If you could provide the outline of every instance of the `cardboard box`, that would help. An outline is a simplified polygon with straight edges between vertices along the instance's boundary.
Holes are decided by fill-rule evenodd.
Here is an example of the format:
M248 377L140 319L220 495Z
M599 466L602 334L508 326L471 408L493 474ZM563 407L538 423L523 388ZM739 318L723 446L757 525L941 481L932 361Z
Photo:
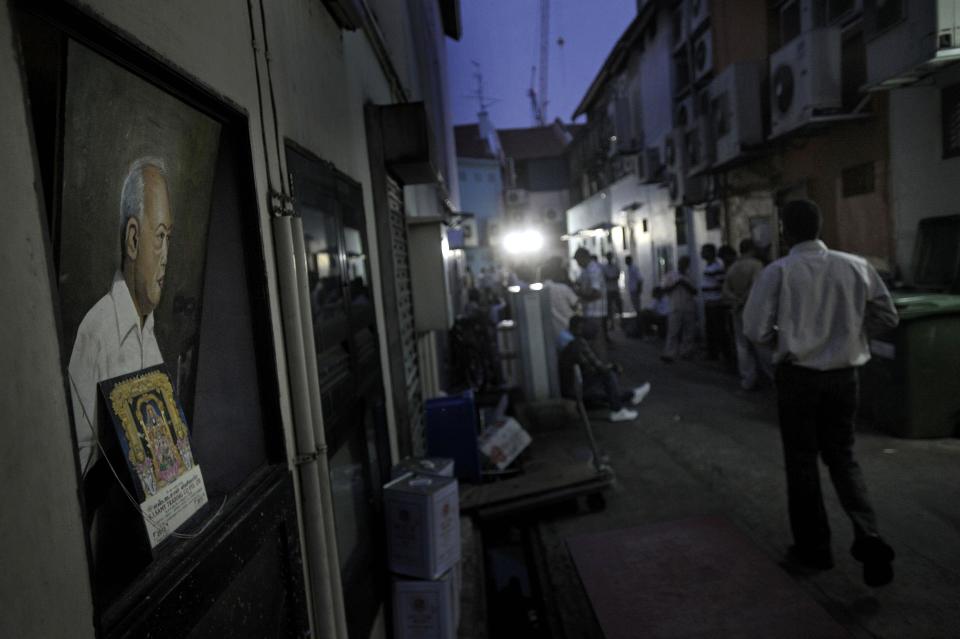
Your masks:
M479 438L479 449L497 469L502 470L509 466L532 441L531 437L513 417L507 417L485 429Z
M387 533L388 567L392 572L424 579L436 579L452 568L461 556L459 501L457 480L445 477L407 474L385 485L384 493Z
M459 608L456 580L453 570L449 570L436 580L420 580L396 578L393 583L393 607L394 635L395 639L454 639L457 633Z
M454 460L450 458L434 457L430 458L410 458L404 459L395 464L391 471L391 480L396 479L407 473L412 473L424 475L448 477L454 477Z

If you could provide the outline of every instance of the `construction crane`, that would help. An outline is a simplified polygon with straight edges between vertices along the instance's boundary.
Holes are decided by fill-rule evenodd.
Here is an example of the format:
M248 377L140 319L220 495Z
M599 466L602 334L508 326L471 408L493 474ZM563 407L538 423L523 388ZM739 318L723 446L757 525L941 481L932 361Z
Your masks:
M550 0L540 0L539 7L539 65L532 68L530 87L528 91L534 123L540 126L546 125L547 115L546 109L548 101L549 32L550 22ZM535 88L535 82L538 78L538 90Z

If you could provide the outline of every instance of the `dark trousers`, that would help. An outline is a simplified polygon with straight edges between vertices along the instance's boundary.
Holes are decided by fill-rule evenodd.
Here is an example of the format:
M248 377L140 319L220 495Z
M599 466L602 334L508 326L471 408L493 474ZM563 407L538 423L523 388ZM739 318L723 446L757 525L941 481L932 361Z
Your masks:
M606 405L613 411L617 411L623 408L624 403L632 397L632 392L621 392L618 377L613 371L605 371L597 374L585 374L583 381L583 391L584 403L589 406Z
M734 360L729 343L727 324L728 320L728 307L721 302L707 302L704 307L705 334L708 358L715 359L722 355L729 362Z
M614 326L615 318L617 314L622 315L623 311L623 307L622 300L619 289L608 289L606 293L607 309L606 322L611 330Z
M829 551L830 530L821 492L818 462L818 453L827 466L838 497L853 525L855 536L877 535L876 517L869 500L862 472L853 455L855 413L858 401L858 375L856 367L822 372L791 365L780 365L776 372L779 418L787 480L789 515L794 541L800 550L814 552Z

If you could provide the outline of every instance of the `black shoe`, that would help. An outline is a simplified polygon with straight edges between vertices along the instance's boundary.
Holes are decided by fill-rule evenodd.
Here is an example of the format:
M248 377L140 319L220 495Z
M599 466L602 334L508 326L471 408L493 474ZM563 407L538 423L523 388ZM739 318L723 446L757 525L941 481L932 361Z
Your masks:
M851 548L851 555L863 564L863 579L865 584L871 587L879 587L889 584L893 579L893 573L892 562L895 557L895 551L878 536L866 536L856 540Z
M818 572L832 569L834 565L832 554L829 549L823 550L815 550L802 549L795 545L791 545L787 550L785 557L781 564L788 572L802 573L809 572Z
M667 363L672 363L674 362L674 358L669 356L663 355L661 355L660 358L662 362Z

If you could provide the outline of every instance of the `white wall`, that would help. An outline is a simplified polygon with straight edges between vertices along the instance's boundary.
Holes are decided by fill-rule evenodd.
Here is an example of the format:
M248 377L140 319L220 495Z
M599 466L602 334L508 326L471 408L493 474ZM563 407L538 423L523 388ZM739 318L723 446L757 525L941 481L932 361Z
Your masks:
M657 21L656 34L652 43L646 43L644 52L641 57L639 68L639 74L643 99L643 119L645 139L648 147L661 145L662 139L672 127L671 69L672 65L670 12L662 9L657 12Z
M890 92L890 201L894 219L894 232L896 239L896 261L902 270L907 283L911 283L917 224L922 218L960 213L960 158L942 159L940 88L960 82L960 66L954 66L935 75L936 86L925 86L897 89Z
M5 437L0 452L0 578L0 637L93 637L92 602L78 499L77 467L68 413L51 286L53 280L46 248L43 207L38 195L32 139L28 132L26 100L20 80L8 7L0 7L0 83L5 88L0 105L0 182L4 195L4 231L0 236L0 263L5 277L0 278L0 406Z

